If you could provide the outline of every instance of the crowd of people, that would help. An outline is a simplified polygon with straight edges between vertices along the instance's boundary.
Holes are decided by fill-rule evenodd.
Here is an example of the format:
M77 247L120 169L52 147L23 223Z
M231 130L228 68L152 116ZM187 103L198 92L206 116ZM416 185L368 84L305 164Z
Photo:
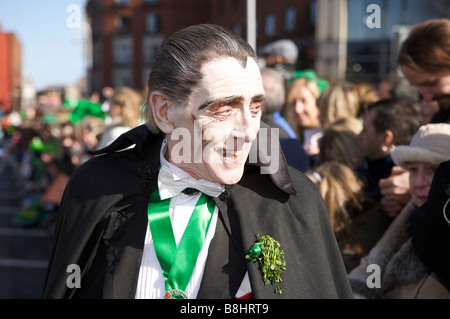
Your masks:
M431 216L441 214L444 208L444 216L439 219L434 217L434 226L442 232L434 237L449 236L449 228L439 226L446 225L444 204L445 200L441 198L440 207L435 211L424 212L434 174L439 165L450 160L450 62L450 53L447 49L450 30L450 20L432 20L416 25L399 52L398 61L402 73L393 75L377 83L352 83L321 78L312 70L294 72L287 83L284 107L278 111L296 134L297 146L290 145L286 153L288 162L301 162L300 168L317 186L324 199L355 297L362 298L449 298L448 281L448 272L439 267L440 273L436 273L436 264L449 259L440 255L430 244L434 241L424 239L433 235L417 232L412 237L410 227L419 228L414 212L420 207L422 211L421 221L427 220L425 213ZM381 287L374 289L366 283L370 274L367 267L372 264L380 266L382 275ZM420 244L428 243L427 250L421 245L421 260L414 244L415 237L421 240ZM297 153L291 156L294 147L307 154L300 158ZM424 231L433 232L430 222Z
M448 184L450 151L450 34L450 19L426 21L414 27L402 46L398 56L398 63L403 75L396 74L378 83L353 83L320 77L314 70L294 70L297 51L288 39L270 45L258 52L265 65L261 70L265 99L262 109L262 121L279 130L280 145L288 164L305 174L320 192L338 245L354 296L360 298L449 298L449 257L439 257L447 252L431 248L440 237L448 241L450 228L445 226L448 221L445 209L449 193L448 189L435 191L448 194L431 200L430 187L441 188ZM145 102L144 95L130 88L114 88L102 103L94 103L102 112L87 112L75 122L70 120L53 123L42 121L23 121L3 147L15 159L16 167L27 184L23 210L12 217L12 223L23 227L42 227L54 224L65 186L74 170L93 156L89 152L108 146L122 134L144 123L142 109ZM366 267L372 263L381 267L382 279L380 287L373 289L367 285L369 274ZM3 163L8 155L3 152ZM445 242L440 241L441 247L445 247Z
M36 106L37 112L33 112L32 116L23 114L21 119L13 124L3 126L2 151L2 168L13 170L23 183L24 193L22 200L23 209L12 216L11 223L19 227L53 227L56 220L57 213L65 187L73 171L79 166L92 157L89 152L106 146L123 133L137 126L142 123L141 115L144 98L143 93L128 87L122 87L115 89L106 86L100 99L98 94L94 94L88 99L65 99L59 109L52 117L39 111L40 107Z

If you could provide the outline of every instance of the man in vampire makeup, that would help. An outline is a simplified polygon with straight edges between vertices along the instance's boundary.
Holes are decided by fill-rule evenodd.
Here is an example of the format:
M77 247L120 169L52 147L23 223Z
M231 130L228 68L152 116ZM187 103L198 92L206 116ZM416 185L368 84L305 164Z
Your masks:
M191 298L353 298L340 252L320 193L304 174L288 166L279 146L278 134L260 121L264 92L256 54L249 44L232 31L219 26L203 24L188 27L170 36L160 48L149 76L147 104L145 110L146 124L125 133L74 172L65 190L55 230L53 247L43 294L43 298L128 298L132 299ZM76 274L66 270L74 265L79 271L78 286L70 282Z

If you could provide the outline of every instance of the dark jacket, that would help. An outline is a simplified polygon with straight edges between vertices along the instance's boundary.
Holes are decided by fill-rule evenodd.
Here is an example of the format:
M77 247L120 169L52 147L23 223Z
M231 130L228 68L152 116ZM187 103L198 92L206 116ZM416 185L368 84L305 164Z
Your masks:
M438 110L433 116L430 122L431 123L450 123L450 114L446 112L444 112L440 110Z
M352 298L351 290L324 203L316 187L301 173L287 166L282 152L278 156L281 162L277 174L260 174L260 164L247 165L242 180L215 199L220 211L215 235L211 244L198 298L233 298L248 269L254 298ZM111 153L95 157L78 168L73 174L65 190L55 230L53 247L43 294L43 298L134 298L142 255L144 239L148 225L147 208L150 194L157 189L157 182L160 148L164 136L153 134L143 125L124 134L103 151ZM275 294L272 286L265 286L256 263L245 259L245 253L253 244L258 233L271 236L279 241L285 253L286 269L282 276L282 295ZM67 279L72 273L66 271L69 264L77 264L81 270L81 288L69 289L66 284ZM136 144L135 148L119 152L114 151L126 148L131 144ZM257 163L267 163L262 157Z
M375 201L380 201L382 197L380 189L378 185L380 180L381 179L389 177L391 175L392 169L395 165L390 154L387 154L379 158L370 160L366 159L362 165L356 169L358 176L363 180L365 192Z
M449 289L450 285L450 256L449 252L450 242L450 224L445 220L443 209L450 199L450 160L440 164L436 171L431 185L427 202L417 209L410 217L410 225L413 244L417 254L422 262L436 274L441 282ZM450 218L450 205L448 203L445 211L447 218Z

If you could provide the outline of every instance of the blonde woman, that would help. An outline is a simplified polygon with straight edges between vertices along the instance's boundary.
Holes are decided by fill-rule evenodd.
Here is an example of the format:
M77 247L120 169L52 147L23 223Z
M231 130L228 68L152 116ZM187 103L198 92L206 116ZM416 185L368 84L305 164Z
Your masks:
M354 84L347 82L337 82L330 86L320 97L317 102L319 110L319 119L322 129L328 128L331 123L340 118L357 117L360 110L360 101L359 94Z
M321 137L322 131L319 119L319 109L317 105L317 101L320 96L328 87L328 83L324 80L317 77L316 73L312 70L294 72L294 80L288 93L286 106L287 116L295 130L308 155L312 156L317 155L319 151L318 146L318 141Z
M141 107L143 103L142 95L138 92L128 87L122 87L115 91L115 92L110 99L110 122L105 126L98 144L97 149L103 148L107 146L122 134L139 125L141 117Z

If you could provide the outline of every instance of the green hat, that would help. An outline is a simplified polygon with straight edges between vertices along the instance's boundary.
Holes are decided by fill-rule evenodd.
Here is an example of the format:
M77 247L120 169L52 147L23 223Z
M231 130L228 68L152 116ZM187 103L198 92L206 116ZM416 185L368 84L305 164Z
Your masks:
M70 121L74 124L78 124L82 119L83 117L87 116L91 116L103 119L106 117L104 112L101 107L101 104L96 103L89 100L81 99L76 102L77 103L69 117ZM74 103L73 101L70 103Z
M325 80L318 77L315 71L310 69L308 69L301 71L297 71L292 74L293 77L291 81L292 81L299 78L303 78L307 80L307 81L314 82L316 83L319 89L320 93L323 93L329 86L328 82Z

